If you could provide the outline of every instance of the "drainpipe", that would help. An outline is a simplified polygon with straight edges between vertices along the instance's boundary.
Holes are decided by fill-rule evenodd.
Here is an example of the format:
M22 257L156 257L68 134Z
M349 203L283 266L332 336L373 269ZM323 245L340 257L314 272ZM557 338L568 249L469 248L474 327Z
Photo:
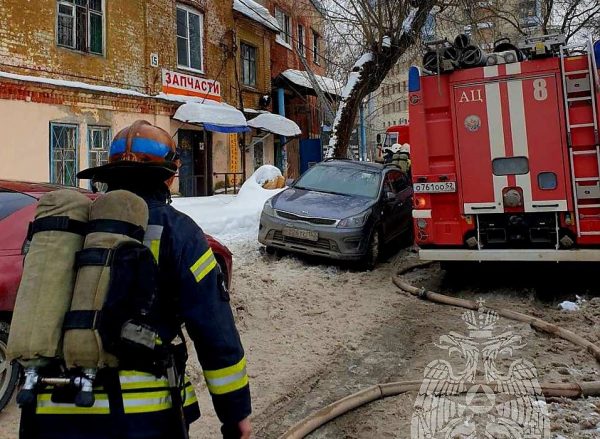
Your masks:
M364 104L361 103L359 112L360 124L360 131L359 154L359 160L363 162L366 158L366 128L365 123Z
M281 154L281 170L283 175L286 175L287 169L287 152L286 154L287 149L286 145L287 141L285 136L280 136ZM285 92L284 88L280 87L277 91L278 95L278 111L279 115L285 117Z

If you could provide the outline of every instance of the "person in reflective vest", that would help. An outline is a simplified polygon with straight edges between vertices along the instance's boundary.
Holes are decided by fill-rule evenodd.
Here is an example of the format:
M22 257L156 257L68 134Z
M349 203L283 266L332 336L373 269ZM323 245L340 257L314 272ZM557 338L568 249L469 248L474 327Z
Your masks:
M77 177L106 183L109 191L119 189L128 190L145 199L149 209L149 220L144 242L151 250L159 266L159 297L162 312L159 334L163 343L169 343L177 337L183 324L194 345L217 415L221 422L223 437L249 439L252 428L248 419L251 412L251 400L244 351L235 325L223 276L213 253L202 231L192 220L169 205L170 195L169 186L177 170L178 160L174 142L167 132L144 121L138 121L117 133L111 145L108 164L80 172ZM186 379L180 390L180 395L173 396L166 371L121 370L101 372L97 375L99 384L94 390L96 403L91 407L80 407L62 400L50 386L38 392L36 406L30 410L22 410L21 439L107 439L111 438L134 439L173 439L186 436L189 425L201 416L192 384Z

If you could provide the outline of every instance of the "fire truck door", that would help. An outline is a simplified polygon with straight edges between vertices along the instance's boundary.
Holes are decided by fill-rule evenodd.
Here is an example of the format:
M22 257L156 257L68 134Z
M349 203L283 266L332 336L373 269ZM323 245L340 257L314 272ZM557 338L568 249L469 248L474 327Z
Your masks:
M456 121L464 214L504 213L504 195L513 188L522 197L521 201L524 212L567 211L567 182L564 169L565 151L559 111L559 90L556 75L548 75L519 79L501 80L488 79L485 83L454 87ZM520 74L520 64L506 65L507 73Z

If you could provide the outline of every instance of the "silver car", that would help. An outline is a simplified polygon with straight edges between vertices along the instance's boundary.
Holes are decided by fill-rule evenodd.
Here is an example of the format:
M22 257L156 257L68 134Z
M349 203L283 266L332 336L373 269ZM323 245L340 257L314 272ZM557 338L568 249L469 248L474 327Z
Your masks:
M399 239L412 242L412 188L408 176L395 166L345 160L328 160L312 167L306 172L289 188L276 195L265 203L261 216L258 240L267 247L268 253L277 249L346 261L361 261L363 268L371 269L375 266L383 246Z

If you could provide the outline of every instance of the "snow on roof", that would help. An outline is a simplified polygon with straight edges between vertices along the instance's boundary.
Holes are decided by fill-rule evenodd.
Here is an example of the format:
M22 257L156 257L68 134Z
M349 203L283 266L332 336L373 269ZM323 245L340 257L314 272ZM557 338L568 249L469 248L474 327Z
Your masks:
M173 118L183 122L214 125L221 127L247 127L247 123L243 113L234 107L227 104L207 100L203 103L197 102L189 102L182 105L178 108Z
M0 71L0 78L3 78L15 80L45 84L64 87L88 90L109 93L134 96L137 97L149 97L151 96L131 90L113 87L89 84L83 82L57 79L44 77L24 75L14 74Z
M299 136L301 133L299 126L293 121L277 114L268 113L266 114L262 114L248 121L248 126L270 132L279 135L287 137L292 137Z
M267 8L252 0L233 0L233 9L238 12L255 21L268 28L277 32L281 31L278 21L269 12Z
M281 74L291 82L297 85L307 88L313 88L306 71L303 71L288 69ZM340 91L342 88L342 84L330 78L324 77L316 74L315 76L322 90L330 94L339 95Z

